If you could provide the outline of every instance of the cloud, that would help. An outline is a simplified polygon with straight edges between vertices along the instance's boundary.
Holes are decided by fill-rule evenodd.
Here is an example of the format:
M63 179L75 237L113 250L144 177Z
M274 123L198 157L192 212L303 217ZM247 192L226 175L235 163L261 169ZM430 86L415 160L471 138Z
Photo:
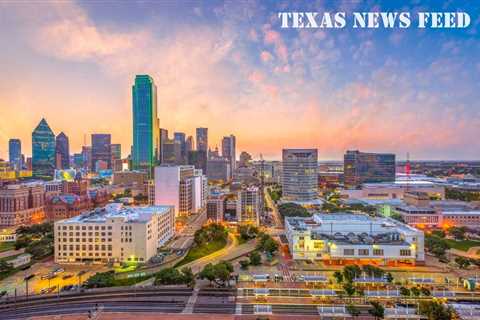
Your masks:
M271 53L267 51L263 51L260 53L260 57L263 62L268 62L274 59L273 58L273 57Z

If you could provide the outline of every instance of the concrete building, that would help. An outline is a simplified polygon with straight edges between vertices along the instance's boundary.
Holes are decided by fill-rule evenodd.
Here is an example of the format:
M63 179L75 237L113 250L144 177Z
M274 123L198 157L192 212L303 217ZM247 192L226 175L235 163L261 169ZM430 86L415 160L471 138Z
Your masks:
M441 185L429 181L419 180L413 181L396 181L392 183L369 183L363 184L361 188L357 190L349 189L341 190L340 193L343 198L370 199L374 200L397 199L403 199L406 192L426 192L431 197L439 199L445 199L445 187Z
M196 128L196 150L205 152L207 155L208 149L208 128Z
M237 209L237 219L239 223L253 224L257 226L259 225L260 217L262 210L263 205L259 188L255 186L252 186L245 188L238 192Z
M85 195L81 196L74 194L62 194L53 196L47 198L45 202L45 209L46 217L48 221L55 221L64 219L68 219L79 215L84 212L92 208L92 203L89 198Z
M225 193L216 191L217 192L211 192L207 199L207 219L208 219L215 222L222 222L224 219L225 203L226 199L226 195Z
M24 225L29 225L43 222L45 218L44 203L45 192L43 184L37 183L26 183L24 184L16 184L8 185L0 189L0 226L5 227L16 227Z
M230 164L230 180L233 176L233 173L237 167L236 162L236 138L233 134L229 136L223 137L222 142L222 157L228 160ZM208 170L207 168L207 172L208 174Z
M55 258L55 263L74 263L89 262L96 263L119 262L139 262L144 263L157 254L158 249L174 236L174 211L172 206L125 207L121 204L115 203L102 208L97 208L92 211L73 218L55 222L54 228Z
M226 182L230 180L232 176L231 173L231 167L230 163L231 163L228 159L221 157L223 158L217 158L209 159L207 163L207 176L209 180Z
M344 157L344 183L346 188L355 188L365 183L391 182L395 181L395 154L368 153L362 152L356 150L354 151L347 151Z
M112 154L111 153L111 134L92 134L91 137L92 148L91 151L91 170L97 171L104 168L107 169L111 169ZM102 165L99 164L102 163Z
M318 198L318 180L317 176L318 168L318 158L317 149L283 149L282 156L283 170L282 187L284 199L288 201L310 201Z
M424 235L421 231L390 218L374 218L367 215L342 213L334 214L323 214L319 213L310 218L302 218L294 217L285 219L286 236L289 244L290 252L295 260L321 260L329 264L373 264L378 265L423 264L425 260L424 251Z
M162 165L155 168L155 187L155 205L170 205L175 207L175 216L188 215L196 213L205 208L208 186L206 177L202 174L201 170L197 170L192 166L187 165L175 166Z

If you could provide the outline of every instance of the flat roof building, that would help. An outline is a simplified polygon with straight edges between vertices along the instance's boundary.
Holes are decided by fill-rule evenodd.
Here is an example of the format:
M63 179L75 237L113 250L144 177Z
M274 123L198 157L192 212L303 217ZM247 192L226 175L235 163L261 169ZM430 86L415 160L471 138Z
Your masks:
M317 149L283 149L282 154L283 174L282 183L283 197L288 201L309 201L318 198L318 158Z
M293 258L299 260L320 260L330 264L338 264L361 263L383 265L397 265L401 263L415 264L424 262L424 236L423 232L393 219L373 217L362 214L350 214L346 213L330 214L317 213L310 218L291 217L285 219L286 235Z
M118 203L108 205L103 208L97 208L91 211L69 219L57 221L54 226L55 263L78 263L89 262L96 263L119 262L139 262L144 263L157 254L157 250L174 236L174 206L160 206L128 207Z

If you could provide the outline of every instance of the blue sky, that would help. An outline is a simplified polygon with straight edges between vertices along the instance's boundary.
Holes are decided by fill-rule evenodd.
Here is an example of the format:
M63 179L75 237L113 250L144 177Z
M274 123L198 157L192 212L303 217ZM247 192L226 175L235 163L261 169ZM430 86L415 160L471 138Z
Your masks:
M282 147L317 147L321 159L340 159L346 149L397 153L400 160L409 151L412 159L479 159L480 142L476 138L480 127L479 89L480 55L478 5L471 1L383 1L148 1L128 2L110 1L14 2L0 2L0 34L6 46L0 53L3 77L0 82L0 157L6 157L8 138L22 138L25 153L30 155L30 133L41 118L45 117L55 132L64 131L70 138L73 152L79 151L85 135L96 132L110 132L114 142L121 142L125 156L131 143L131 87L135 74L147 73L153 76L158 88L160 124L171 132L182 131L193 135L195 127L206 126L210 128L210 147L219 146L221 137L232 133L237 136L239 151L249 151L255 158L262 152L267 159L279 158ZM413 15L419 11L467 11L472 20L468 29L392 29L359 30L351 27L352 11L409 11ZM343 29L280 29L278 11L347 11L347 26Z

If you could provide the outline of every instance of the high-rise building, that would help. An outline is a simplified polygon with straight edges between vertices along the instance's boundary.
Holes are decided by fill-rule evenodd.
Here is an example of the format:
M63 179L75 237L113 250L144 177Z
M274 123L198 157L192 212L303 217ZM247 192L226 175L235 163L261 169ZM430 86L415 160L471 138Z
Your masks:
M204 151L206 154L208 151L208 128L196 128L196 147L197 151Z
M160 142L159 153L159 159L160 163L163 163L164 159L164 151L163 144L168 142L169 140L168 134L168 130L163 128L159 128L159 138Z
M135 79L135 83L132 88L133 108L133 135L132 158L132 169L145 171L151 174L153 169L159 158L158 156L160 151L159 122L157 112L157 90L153 80L149 75L137 75Z
M59 169L66 169L70 168L70 162L69 145L69 141L68 137L63 133L65 132L62 132L56 136L56 168Z
M180 144L181 158L181 163L179 164L186 164L186 137L185 133L181 132L175 132L174 135L174 140L179 142L178 143Z
M190 151L194 150L193 136L189 136L186 138L185 147L185 156L187 161L188 159L188 155Z
M163 160L162 164L172 164L179 165L184 164L182 160L181 153L181 145L180 141L171 139L169 139L162 144Z
M233 173L236 168L236 139L234 135L230 135L230 136L223 137L222 142L222 156L227 159L230 163L231 173L231 178L233 175Z
M33 174L39 176L53 176L55 168L55 136L45 119L42 119L38 125L32 133L32 164Z
M155 205L170 205L175 207L175 216L183 216L198 212L206 206L207 187L207 178L198 170L191 166L186 165L178 166L161 165L155 168L155 197L154 201Z
M231 171L230 163L228 159L221 157L217 158L209 159L207 163L207 176L209 180L223 181L226 182L232 178Z
M9 162L11 167L17 170L19 170L23 167L22 160L21 147L21 143L20 139L10 139L9 142Z
M258 226L260 218L262 205L261 194L259 188L255 186L250 186L250 187L243 189L238 192L237 211L237 218L239 223L246 224L253 224Z
M92 134L91 136L92 150L92 154L91 158L92 158L91 171L97 171L97 163L101 162L105 163L107 169L111 169L111 161L112 157L111 152L111 134Z
M286 200L297 201L310 201L318 198L318 183L317 179L318 169L318 156L317 149L283 149L282 155L283 169L282 190L283 196Z
M207 151L193 150L188 153L188 163L189 165L193 165L196 169L200 169L205 174L207 170Z
M83 168L89 171L94 169L95 168L91 168L92 160L92 147L90 146L82 146L82 152L83 164Z
M252 156L247 152L243 151L240 153L239 166L242 167L247 167L249 166L251 161L252 161Z
M361 152L357 150L353 151L348 150L344 156L344 183L346 187L351 188L357 187L364 183L392 182L395 181L395 154L367 153Z
M111 163L113 171L122 171L123 169L123 164L121 154L121 144L113 144L111 145L112 163Z

